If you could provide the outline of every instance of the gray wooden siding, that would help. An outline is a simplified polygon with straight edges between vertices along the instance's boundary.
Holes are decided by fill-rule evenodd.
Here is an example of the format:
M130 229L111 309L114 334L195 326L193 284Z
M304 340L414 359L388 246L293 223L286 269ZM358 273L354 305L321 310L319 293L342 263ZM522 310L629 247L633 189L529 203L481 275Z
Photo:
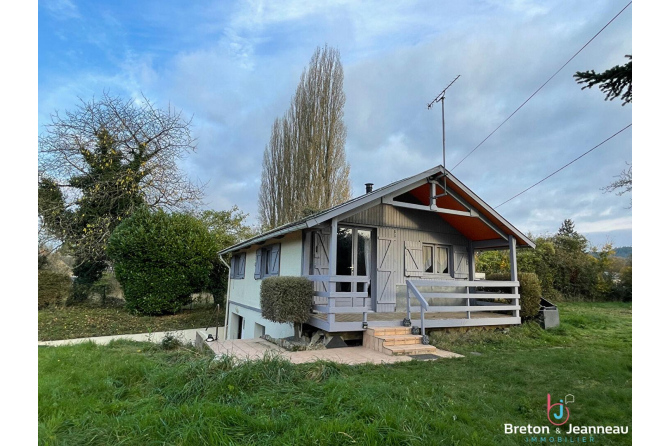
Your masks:
M377 227L377 257L380 262L382 248L387 256L383 265L377 265L377 294L376 312L394 312L397 306L405 304L406 288L405 282L408 277L405 274L405 242L415 245L425 243L445 245L450 248L450 265L453 270L455 278L468 278L467 246L468 240L454 228L436 214L412 209L398 208L388 205L378 205L345 219L341 223L355 224ZM416 278L445 278L444 275L426 275L412 276Z
M386 305L376 310L381 312L392 311L403 308L406 303L406 280L414 278L430 279L451 278L450 276L438 274L425 274L409 277L405 275L404 263L405 257L404 246L406 241L440 245L444 245L448 247L450 252L450 266L454 272L455 278L467 278L468 271L467 256L460 256L459 253L467 253L467 239L459 233L443 233L423 231L408 229L395 229L398 248L394 254L396 259L394 263L398 266L394 269L391 279L394 283L396 302L392 305ZM458 263L456 259L461 260Z
M420 230L430 232L459 235L461 234L437 214L413 209L401 208L397 208L391 205L382 204L361 212L343 220L342 223L361 224L379 227L384 227Z
M373 308L378 312L387 312L402 311L406 303L405 246L408 241L410 245L419 246L423 243L442 245L449 247L450 267L455 278L468 278L468 270L467 239L439 216L433 213L410 209L396 208L390 205L378 205L341 221L341 224L360 225L377 228L376 251L376 283L373 289L376 293L376 302ZM328 274L328 257L330 231L317 229L314 243L308 248L313 256L313 274ZM451 275L424 274L411 276L412 278L435 279L451 279ZM351 299L337 299L335 306L351 306ZM315 283L315 290L325 290L323 284ZM316 299L325 305L326 299Z

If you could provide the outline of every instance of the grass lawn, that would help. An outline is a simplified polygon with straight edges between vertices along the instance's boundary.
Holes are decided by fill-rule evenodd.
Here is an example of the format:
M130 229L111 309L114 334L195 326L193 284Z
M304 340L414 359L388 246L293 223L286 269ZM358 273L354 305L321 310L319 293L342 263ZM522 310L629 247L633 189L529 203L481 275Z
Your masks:
M514 445L526 443L526 435L504 434L504 424L550 426L546 416L546 393L551 393L553 402L571 393L576 400L569 404L571 425L632 426L632 313L630 304L561 303L561 327L547 332L533 324L511 329L508 333L484 332L432 336L437 345L464 354L466 358L384 365L346 366L328 363L294 365L275 358L231 367L231 361L213 362L210 356L187 349L164 351L157 346L143 343L117 342L104 347L90 344L39 348L39 436L41 444L134 444L311 444L330 445L407 444ZM596 445L632 444L630 435L593 435Z
M141 333L199 328L205 327L213 323L212 318L214 311L214 305L199 305L175 315L158 316L137 316L131 314L123 308L107 308L80 306L42 310L38 311L38 339L42 341L125 334ZM220 325L223 325L223 314L220 314Z

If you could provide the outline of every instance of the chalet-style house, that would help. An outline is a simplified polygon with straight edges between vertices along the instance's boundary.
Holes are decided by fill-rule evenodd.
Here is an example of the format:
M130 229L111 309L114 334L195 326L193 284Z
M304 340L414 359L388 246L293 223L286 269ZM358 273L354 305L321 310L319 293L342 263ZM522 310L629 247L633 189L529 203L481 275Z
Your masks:
M222 250L219 254L232 254L227 311L228 330L226 339L253 338L266 334L276 338L294 335L292 324L278 324L261 318L260 287L262 279L269 276L303 276L314 282L313 315L308 324L329 333L362 332L369 327L402 326L405 318L421 328L520 324L516 255L517 247L534 247L534 243L442 166L437 167L374 190L368 185L366 194L298 221L277 228ZM475 279L475 252L490 249L510 250L511 281L495 282ZM507 303L499 303L500 294L483 292L483 287L511 287Z

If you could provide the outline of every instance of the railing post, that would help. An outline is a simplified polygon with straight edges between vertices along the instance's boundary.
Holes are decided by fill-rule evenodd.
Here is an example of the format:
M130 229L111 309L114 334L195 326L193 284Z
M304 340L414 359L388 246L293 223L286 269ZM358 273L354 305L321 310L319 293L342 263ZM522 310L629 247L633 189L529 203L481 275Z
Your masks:
M336 270L337 262L337 247L338 225L338 221L336 217L331 220L331 235L329 246L329 271L328 275L332 277L331 278L337 274ZM329 280L328 286L328 290L330 293L335 292L336 288L335 282Z
M425 310L423 305L421 305L421 333L422 337L425 336L425 318L424 316Z
M466 299L467 304L465 305L468 307L470 307L470 298L469 296L470 292L470 288L468 287L466 287L466 295L468 296ZM467 318L467 319L471 319L471 312L469 311L466 312Z
M510 274L510 281L518 281L517 263L516 248L516 239L510 235L509 238ZM518 287L512 287L512 294L518 295ZM514 310L515 317L520 317L520 310ZM519 300L516 298L517 306L519 305Z
M408 285L407 287L407 319L410 320L411 320L411 315L410 296L410 289Z

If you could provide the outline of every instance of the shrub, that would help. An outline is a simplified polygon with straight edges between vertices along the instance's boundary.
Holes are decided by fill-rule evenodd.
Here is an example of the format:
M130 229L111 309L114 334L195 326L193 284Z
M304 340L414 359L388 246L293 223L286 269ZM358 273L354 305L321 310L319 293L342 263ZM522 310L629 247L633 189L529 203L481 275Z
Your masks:
M261 287L261 311L264 318L274 322L283 323L303 323L309 321L314 291L312 282L303 277L269 277L262 280Z
M540 304L542 295L542 291L540 281L535 273L519 273L520 290L520 307L521 305L520 316L523 318L531 318L537 315L540 309Z
M510 274L508 271L507 273L501 272L497 272L495 273L490 273L486 275L486 280L497 281L509 281L510 279Z
M169 332L168 331L162 339L160 343L160 347L164 350L173 350L178 348L182 346L183 344L179 338L177 337L175 333Z
M108 254L113 261L116 276L121 284L128 309L147 315L174 314L191 301L191 294L201 291L207 284L216 250L214 238L199 220L188 214L168 214L163 211L153 212L144 209L135 213L119 225L114 231L109 239Z
M72 282L68 275L46 270L38 270L38 309L43 309L49 307L60 306L64 305L66 300L70 294Z
M553 303L562 302L565 300L562 294L558 291L552 288L547 288L549 289L544 289L542 292L542 296L548 301Z
M520 316L523 318L530 318L535 316L539 312L540 306L540 302L542 295L542 291L539 279L535 273L529 273L522 272L518 273L520 301ZM487 280L502 281L510 281L510 273L494 273L487 275ZM497 288L485 289L488 291L500 290Z
M212 294L214 303L219 304L223 307L225 305L228 283L228 270L218 258L213 261L213 265L209 277L208 291Z

